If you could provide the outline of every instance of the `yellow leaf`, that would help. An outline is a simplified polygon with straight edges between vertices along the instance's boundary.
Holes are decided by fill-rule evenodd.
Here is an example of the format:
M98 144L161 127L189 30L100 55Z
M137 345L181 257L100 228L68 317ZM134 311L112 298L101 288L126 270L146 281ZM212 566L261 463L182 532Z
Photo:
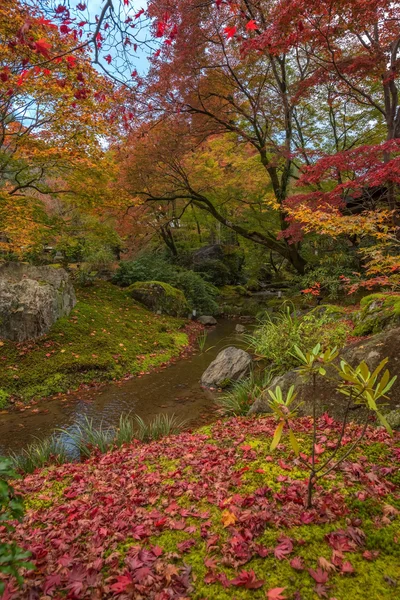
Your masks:
M221 518L224 528L225 528L236 523L237 519L235 515L231 512L228 510L224 510L222 514L222 520Z

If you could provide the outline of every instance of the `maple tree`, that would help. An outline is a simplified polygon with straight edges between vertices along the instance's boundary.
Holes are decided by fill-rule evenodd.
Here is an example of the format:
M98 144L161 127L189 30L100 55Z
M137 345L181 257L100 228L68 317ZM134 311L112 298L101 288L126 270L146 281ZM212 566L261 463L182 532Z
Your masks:
M110 129L109 121L113 111L111 100L115 99L113 86L93 70L88 57L83 50L77 55L69 53L73 40L64 36L54 24L22 3L7 0L0 9L0 198L2 250L22 253L36 244L46 229L46 219L43 201L49 193L54 197L68 193L70 189L65 181L71 170L87 168L100 158L102 150L99 144L99 135Z
M280 53L293 51L310 67L296 93L297 97L307 101L320 100L320 91L329 85L330 92L327 97L335 144L331 150L316 147L312 162L307 164L298 184L303 187L303 191L290 197L285 206L291 208L291 225L284 234L298 241L302 235L304 211L331 212L331 224L335 220L342 232L352 235L350 222L340 225L342 214L349 205L365 211L365 219L375 223L378 218L371 214L383 204L390 208L394 226L398 225L400 111L399 102L399 67L400 47L398 3L381 0L360 0L350 2L338 0L327 0L319 4L318 8L294 0L287 2L275 2L269 23L258 19L259 27L252 39L245 42L246 49ZM341 132L338 128L340 121L335 114L338 106L342 113L349 108L361 119L367 118L365 136L345 148L341 142L347 138L348 128ZM382 283L388 276L384 258L381 269L377 268L378 261L372 261L377 283ZM374 254L385 255L387 247L375 248ZM358 234L359 224L355 222L353 238ZM254 5L255 16L259 8Z
M202 141L191 135L188 124L168 121L152 127L149 131L145 130L140 138L135 132L119 152L121 168L121 187L131 194L133 207L148 204L154 207L151 216L157 211L158 215L157 224L159 228L165 227L164 236L171 233L171 223L177 227L190 208L197 208L208 213L212 218L241 236L278 252L290 260L290 255L286 251L287 246L277 240L274 231L279 231L279 215L271 199L272 193L265 190L264 171L250 146L238 142L236 136L214 136ZM250 180L245 176L250 169L254 176ZM169 247L174 242L163 239ZM176 249L172 246L172 254L176 254Z

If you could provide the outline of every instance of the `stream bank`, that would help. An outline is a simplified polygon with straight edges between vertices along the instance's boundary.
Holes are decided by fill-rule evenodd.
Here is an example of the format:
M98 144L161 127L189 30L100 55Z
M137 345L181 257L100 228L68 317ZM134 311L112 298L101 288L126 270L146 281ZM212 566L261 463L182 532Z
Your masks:
M110 383L99 389L90 389L68 394L63 397L40 401L24 411L13 411L0 415L0 454L5 454L11 451L19 451L37 438L42 439L49 436L57 429L69 430L82 423L85 418L93 419L94 425L116 426L122 413L135 413L150 421L157 413L175 414L181 419L187 419L192 426L202 425L216 417L216 411L213 399L216 394L200 387L199 381L203 372L222 349L229 345L245 346L243 336L234 333L237 322L229 320L220 320L215 328L209 330L204 351L182 359L162 370L116 383Z

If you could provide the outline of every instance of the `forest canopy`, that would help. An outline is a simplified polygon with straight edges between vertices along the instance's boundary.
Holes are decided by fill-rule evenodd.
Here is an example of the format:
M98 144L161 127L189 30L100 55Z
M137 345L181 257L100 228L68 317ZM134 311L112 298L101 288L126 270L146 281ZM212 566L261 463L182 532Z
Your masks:
M334 248L341 250L332 262L351 285L397 285L400 116L398 85L400 58L399 3L380 0L326 0L316 6L297 1L186 1L151 0L141 8L129 0L94 2L54 2L50 0L5 0L0 10L0 88L1 106L0 207L2 252L22 257L40 255L44 246L61 251L66 259L83 260L92 252L103 251L116 258L159 245L174 257L215 238L216 228L224 239L261 254L265 263L282 260L288 273L305 277L317 269L322 276ZM93 249L83 248L83 238L92 240Z

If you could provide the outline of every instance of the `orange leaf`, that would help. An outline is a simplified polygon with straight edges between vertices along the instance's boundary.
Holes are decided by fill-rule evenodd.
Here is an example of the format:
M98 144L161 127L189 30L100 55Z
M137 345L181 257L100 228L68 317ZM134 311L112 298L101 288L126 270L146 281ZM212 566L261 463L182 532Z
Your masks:
M236 523L237 519L235 515L231 512L228 510L224 510L222 514L222 522L225 528Z

